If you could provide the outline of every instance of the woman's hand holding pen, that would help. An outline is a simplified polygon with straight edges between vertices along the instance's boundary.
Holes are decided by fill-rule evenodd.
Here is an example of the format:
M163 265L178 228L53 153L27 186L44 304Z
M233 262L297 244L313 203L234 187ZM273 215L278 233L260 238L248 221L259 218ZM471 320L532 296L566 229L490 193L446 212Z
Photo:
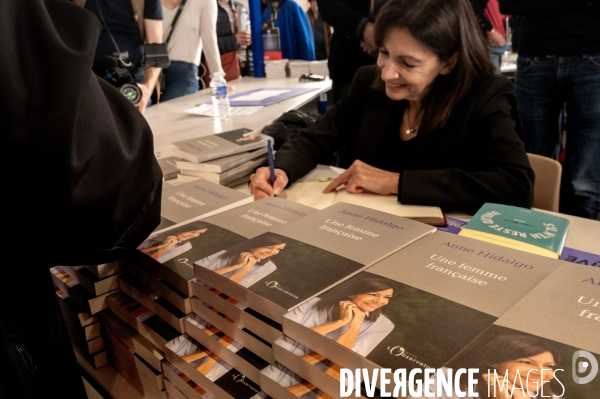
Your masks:
M399 173L391 172L373 167L357 159L350 167L335 179L324 189L323 193L328 193L333 191L340 186L345 184L347 191L351 193L360 193L367 191L377 194L384 195L390 195L397 194L400 175Z
M255 173L250 176L250 192L254 197L255 200L266 197L273 196L277 196L285 198L284 188L288 185L289 180L285 171L277 168L274 169L276 178L273 185L270 184L270 171L269 167L260 167Z

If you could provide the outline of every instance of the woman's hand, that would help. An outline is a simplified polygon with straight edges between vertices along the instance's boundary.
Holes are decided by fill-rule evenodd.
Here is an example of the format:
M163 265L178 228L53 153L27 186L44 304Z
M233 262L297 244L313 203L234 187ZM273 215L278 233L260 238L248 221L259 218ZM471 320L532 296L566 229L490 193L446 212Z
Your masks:
M279 196L285 198L284 189L289 181L285 171L275 168L275 174L276 178L272 187L270 183L270 169L267 167L258 168L255 173L250 176L250 192L254 197L255 200L266 197L273 196Z
M390 172L377 168L371 166L359 160L355 160L352 165L329 184L322 193L328 193L333 191L342 185L346 184L346 190L351 193L360 193L365 191L369 191L376 194L385 195L397 194L400 175L400 173Z
M349 324L351 321L353 317L353 308L356 308L356 306L353 302L349 301L341 301L340 303L339 301L340 313L340 320L344 322L344 324Z
M362 326L365 318L366 312L365 312L356 306L355 306L351 309L352 311L352 318L349 324L350 329L351 328L356 328L360 329Z
M489 32L487 36L488 42L490 44L494 46L503 46L506 44L506 40L502 34L493 29L493 30Z
M251 35L249 30L245 30L247 31L241 31L236 34L236 40L238 44L238 45L245 46L249 46L251 43Z

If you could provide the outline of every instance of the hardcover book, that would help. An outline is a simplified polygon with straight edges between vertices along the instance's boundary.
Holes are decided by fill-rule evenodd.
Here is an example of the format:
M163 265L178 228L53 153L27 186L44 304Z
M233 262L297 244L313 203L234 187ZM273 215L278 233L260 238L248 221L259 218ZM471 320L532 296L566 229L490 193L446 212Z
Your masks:
M195 278L193 263L217 252L283 225L287 225L315 211L315 209L280 198L267 198L252 202L206 218L175 226L154 234L140 245L136 258L132 260L137 265L149 270L159 279L165 281L187 296L191 295L190 281ZM228 192L233 190L220 187Z
M164 187L161 196L161 222L154 232L157 233L176 224L184 222L189 222L210 216L233 208L252 201L252 197L243 193L207 180L200 179L191 182L176 186Z
M441 208L432 206L408 205L403 205L399 203L396 195L384 196L365 192L358 194L354 194L347 192L343 187L332 193L323 194L323 191L330 181L307 181L296 183L286 190L287 199L320 209L322 209L338 202L344 202L380 210L385 212L437 226L442 225L446 225L446 220Z
M220 174L259 156L267 153L267 149L266 146L258 149L220 158L214 160L202 162L203 163L191 162L182 160L177 162L177 168L180 169L191 170L205 172L210 172Z
M413 368L442 367L462 349L565 262L549 259L532 254L442 232L436 232L423 238L377 263L356 276L338 285L287 313L283 320L284 339L278 344L309 362L322 355L328 360L316 362L315 367L327 374L332 362L344 368L365 368L372 370L382 367L391 369L406 368L408 373Z
M210 255L195 262L196 277L213 287L277 322L281 322L283 314L343 280L348 278L375 262L433 231L434 227L383 212L345 203L339 203L311 214L293 223L282 225L277 229Z
M553 273L449 362L444 366L454 368L479 368L478 383L475 390L481 397L489 392L491 397L495 388L498 397L507 397L507 389L517 397L540 397L590 399L597 398L600 391L600 380L597 376L600 359L600 342L597 325L600 320L600 305L598 293L600 286L600 269L573 264L565 264Z
M458 234L461 235L486 241L496 244L558 259L564 246L569 224L569 219L530 209L491 203L485 203Z
M168 342L165 346L165 356L167 360L209 394L220 399L254 399L267 397L258 384L237 370L186 334Z
M262 147L266 147L269 140L273 141L272 137L244 128L216 134L204 136L172 143L173 144L172 153L176 156L188 161L199 163L257 149Z

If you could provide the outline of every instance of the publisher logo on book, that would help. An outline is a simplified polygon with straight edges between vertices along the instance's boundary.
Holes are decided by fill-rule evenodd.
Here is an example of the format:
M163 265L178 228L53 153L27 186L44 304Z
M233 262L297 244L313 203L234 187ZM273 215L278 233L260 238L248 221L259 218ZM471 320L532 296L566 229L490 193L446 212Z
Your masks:
M591 353L584 350L578 350L573 354L572 361L572 376L575 383L580 384L586 384L590 382L597 376L598 372L598 361Z
M298 296L289 291L282 286L276 281L267 281L269 282L265 282L265 283L268 288L277 290L283 293L296 299L298 299Z

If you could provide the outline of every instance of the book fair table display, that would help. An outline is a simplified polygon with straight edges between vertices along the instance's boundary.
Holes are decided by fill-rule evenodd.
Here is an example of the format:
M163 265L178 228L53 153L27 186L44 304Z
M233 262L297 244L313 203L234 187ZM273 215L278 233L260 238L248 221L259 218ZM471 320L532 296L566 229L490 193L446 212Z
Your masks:
M116 369L120 379L125 379L140 398L297 398L381 397L397 388L397 397L424 396L425 390L437 396L436 382L448 377L449 370L480 368L474 393L489 389L514 370L500 361L482 367L482 353L494 353L492 347L521 347L533 341L543 352L518 356L545 362L554 372L538 376L519 386L509 374L504 385L561 397L591 399L597 397L599 377L584 383L600 358L597 323L600 319L600 268L588 266L597 262L597 254L585 259L570 253L568 243L578 223L560 225L556 215L535 211L503 208L487 203L468 226L466 222L446 216L447 226L436 227L375 208L338 200L319 206L313 199L301 204L284 198L267 198L253 202L248 193L201 179L175 185L164 182L162 223L132 256L112 264L53 269L58 298L66 303L70 328L80 361L103 369ZM473 229L477 221L486 229L513 238L521 233L558 242L550 257L464 235L465 228ZM390 382L382 392L380 376L373 380L374 372L388 369ZM445 397L451 398L470 381L460 377ZM417 382L429 369L440 371L426 376L435 382L426 386ZM90 294L78 305L76 285ZM543 232L519 230L519 222L529 228L544 226ZM357 382L356 368L364 370ZM393 381L397 370L399 385Z

